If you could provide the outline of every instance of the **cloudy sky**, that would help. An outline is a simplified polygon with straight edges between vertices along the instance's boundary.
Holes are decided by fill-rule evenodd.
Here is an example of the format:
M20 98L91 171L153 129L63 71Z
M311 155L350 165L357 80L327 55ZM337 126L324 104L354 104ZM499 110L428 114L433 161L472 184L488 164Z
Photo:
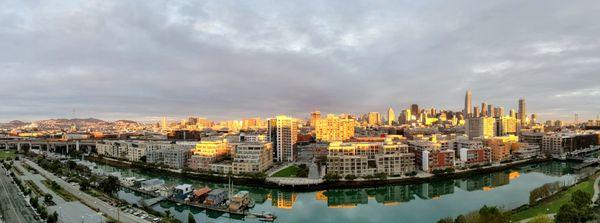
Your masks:
M399 111L415 102L421 106L457 110L462 110L465 90L472 89L474 103L483 101L508 108L516 108L518 97L526 98L529 112L537 113L543 119L573 120L573 115L579 112L581 120L595 118L600 109L600 1L583 1L421 1L219 1L109 0L55 1L0 0L0 122L14 119L29 120L63 117L94 117L112 120L117 119L154 120L161 116L173 117L202 116L218 120L284 114L306 117L311 110L318 109L325 113L384 111L390 106Z

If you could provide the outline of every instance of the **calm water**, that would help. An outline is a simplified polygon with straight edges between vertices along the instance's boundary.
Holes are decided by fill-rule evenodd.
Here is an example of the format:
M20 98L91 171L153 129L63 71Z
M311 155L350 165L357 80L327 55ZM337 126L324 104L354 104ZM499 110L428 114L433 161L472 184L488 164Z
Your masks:
M574 182L574 176L569 173L570 163L552 162L542 164L530 165L515 169L465 178L431 183L358 189L340 189L312 192L304 192L298 193L273 189L256 188L241 186L235 186L233 191L246 190L251 192L252 198L256 201L256 205L251 212L258 212L265 211L273 213L278 216L278 222L435 222L441 218L449 216L454 216L478 209L484 205L490 205L501 206L508 209L515 208L528 202L529 191L546 183L560 181L568 184ZM169 202L163 202L151 208L161 212L168 209L177 218L185 223L190 212L195 216L197 222L258 222L258 219L251 219L229 218L229 214L214 213L188 207L184 205L179 206ZM98 166L108 171L119 171L124 176L129 176L164 179L169 184L173 185L187 183L192 184L196 187L225 188L226 185L160 175L153 173L100 165ZM118 194L123 199L134 202L141 198L135 194L122 191Z

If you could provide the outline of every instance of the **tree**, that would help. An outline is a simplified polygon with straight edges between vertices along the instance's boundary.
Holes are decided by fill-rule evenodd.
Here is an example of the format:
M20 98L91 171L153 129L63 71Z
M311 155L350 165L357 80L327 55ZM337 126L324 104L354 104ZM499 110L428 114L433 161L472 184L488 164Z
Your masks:
M54 211L54 213L48 216L47 221L45 222L50 223L57 223L58 221L58 215L56 211Z
M188 221L186 222L191 223L196 223L194 216L190 213L188 215Z
M380 173L376 173L375 176L376 177L380 180L386 180L387 178L387 173L382 172Z
M143 156L139 158L140 162L145 163L146 163L147 158L145 154L144 156Z
M451 217L447 217L442 219L441 219L436 222L438 223L453 223L453 219Z
M461 214L462 215L457 216L455 220L454 219L454 223L467 223L466 217L465 216Z
M37 208L38 204L38 199L35 197L31 197L30 200L30 204L33 206L31 207Z
M119 181L117 177L113 176L109 176L100 182L99 187L101 190L109 194L111 194L117 191L119 186Z
M341 178L339 175L330 173L327 173L324 177L325 181L330 181L328 182L337 181Z
M355 180L357 177L355 175L349 174L350 175L346 175L345 178L346 180L351 181Z
M44 197L44 201L47 203L51 202L53 198L53 197L52 195L48 193L49 194L45 194Z
M70 170L74 170L75 169L77 165L76 162L75 162L71 160L70 159L67 163L67 167L68 166Z
M479 222L492 223L501 223L508 222L509 218L508 213L504 213L499 209L497 207L491 206L493 207L487 207L485 204L479 211Z
M588 207L591 203L591 195L581 190L578 190L574 192L571 197L571 200L576 206L581 207Z
M80 190L85 191L87 191L89 189L90 183L88 180L84 179L80 182L79 186L80 184Z
M590 205L591 203L591 197L588 193L578 190L571 194L571 201L563 205L559 210L556 217L556 222L559 223L584 222L593 219L594 213Z
M579 219L578 212L576 205L572 202L569 202L560 207L559 211L557 214L555 219L557 223L572 223L581 222L577 219Z

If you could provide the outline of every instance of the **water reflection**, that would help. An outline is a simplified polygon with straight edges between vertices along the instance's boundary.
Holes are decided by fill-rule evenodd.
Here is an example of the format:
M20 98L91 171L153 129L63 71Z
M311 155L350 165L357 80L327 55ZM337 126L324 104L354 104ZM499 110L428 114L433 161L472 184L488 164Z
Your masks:
M255 212L266 211L287 215L285 222L291 218L298 219L300 214L308 212L313 213L324 212L318 207L321 205L332 210L343 208L364 209L371 209L374 203L384 206L396 206L401 207L411 203L416 200L440 200L447 196L455 202L460 202L464 193L492 193L511 184L526 176L522 182L527 182L526 188L521 185L519 198L502 196L496 199L506 199L497 202L503 204L507 203L518 206L527 202L527 197L523 195L534 188L551 181L569 179L565 175L571 173L570 167L574 164L557 162L547 162L488 174L484 174L453 180L446 180L420 184L375 187L371 188L335 189L305 193L299 193L274 189L256 188L241 186L233 187L234 192L241 190L247 190L251 192L250 196L256 203ZM152 207L156 211L163 212L170 209L171 214L183 222L187 222L187 217L190 212L201 222L206 222L206 219L227 219L227 221L236 221L240 220L254 222L258 219L243 219L243 216L232 216L214 211L206 211L196 208L175 204L171 202L161 202ZM189 183L195 187L226 188L225 184L212 183L159 175L153 173L136 171L105 166L100 166L108 171L119 171L124 176L130 176L143 177L147 179L158 177L163 179L170 185ZM142 196L134 192L119 191L119 197L131 203L137 203ZM462 213L470 211L473 207L464 207L467 211L455 212ZM456 213L449 211L444 215L449 216ZM460 194L460 196L449 196L453 194ZM536 180L543 177L544 181ZM294 215L295 211L300 213Z

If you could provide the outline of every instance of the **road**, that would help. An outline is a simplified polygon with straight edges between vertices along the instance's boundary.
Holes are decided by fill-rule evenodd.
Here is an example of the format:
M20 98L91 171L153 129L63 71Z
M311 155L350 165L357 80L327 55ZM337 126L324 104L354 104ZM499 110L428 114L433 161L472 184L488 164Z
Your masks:
M10 177L6 175L6 171L4 167L0 167L2 170L0 174L0 199L1 213L3 217L4 222L19 223L40 222L37 220L35 220L33 210L27 206L27 202L23 196L19 195L19 191L17 186L12 182Z
M26 162L30 166L38 171L42 175L47 178L58 183L61 187L78 198L82 202L98 211L103 213L118 221L122 222L145 223L150 222L133 215L120 212L117 207L115 207L99 199L85 193L81 191L77 188L42 168L35 163L24 158L22 162Z
M107 219L100 215L96 212L85 205L78 201L74 201L68 202L64 200L61 196L57 194L53 191L45 186L42 182L46 179L42 176L38 174L34 174L30 173L27 169L21 166L20 162L15 162L14 167L19 169L24 174L18 177L24 182L27 180L29 180L35 184L44 194L49 194L53 196L53 200L57 205L47 206L48 213L53 213L55 210L59 215L59 220L62 222L72 222L93 223L97 223L106 222Z

